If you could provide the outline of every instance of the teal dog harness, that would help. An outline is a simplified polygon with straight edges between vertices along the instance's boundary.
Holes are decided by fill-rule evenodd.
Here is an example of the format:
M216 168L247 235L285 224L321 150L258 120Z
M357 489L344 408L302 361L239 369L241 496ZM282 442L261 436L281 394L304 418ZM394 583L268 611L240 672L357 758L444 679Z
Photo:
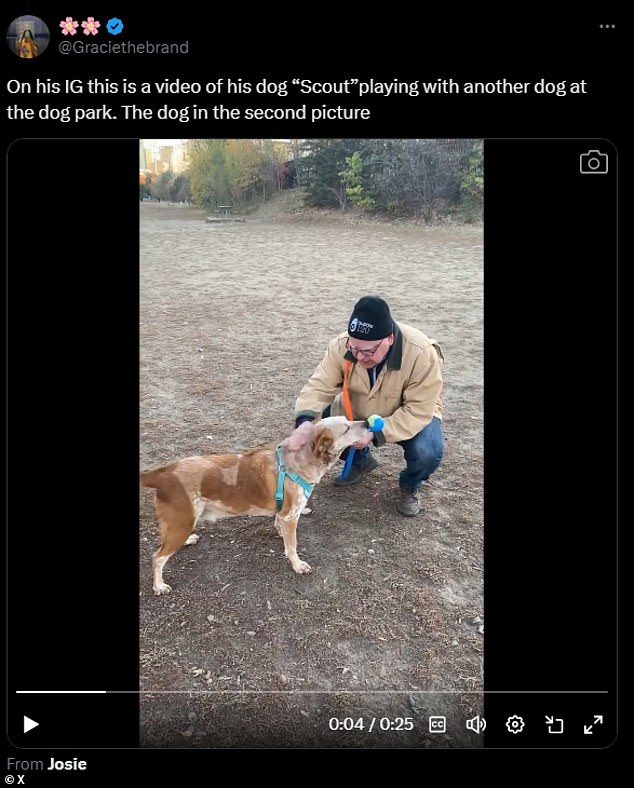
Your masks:
M284 465L281 454L281 444L276 447L276 453L278 464L278 477L276 493L276 507L279 512L282 509L284 497L284 481L286 475L293 481L302 487L308 499L312 493L314 485L309 483L297 474L289 471Z

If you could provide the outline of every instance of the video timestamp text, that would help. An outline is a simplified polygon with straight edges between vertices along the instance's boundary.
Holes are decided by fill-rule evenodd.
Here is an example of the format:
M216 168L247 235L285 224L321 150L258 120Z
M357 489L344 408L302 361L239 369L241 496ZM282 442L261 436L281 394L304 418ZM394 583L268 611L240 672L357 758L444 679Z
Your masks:
M373 730L382 731L411 731L414 727L414 722L413 718L387 717L358 718L348 717L341 718L333 717L328 720L329 728L334 731L363 731L372 732Z

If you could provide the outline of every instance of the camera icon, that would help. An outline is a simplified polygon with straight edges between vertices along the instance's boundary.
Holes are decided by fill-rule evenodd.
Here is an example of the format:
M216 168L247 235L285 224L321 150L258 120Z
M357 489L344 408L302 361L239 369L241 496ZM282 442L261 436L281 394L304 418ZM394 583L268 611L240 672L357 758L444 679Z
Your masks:
M580 174L607 174L608 170L608 155L597 150L590 150L587 152L580 155Z

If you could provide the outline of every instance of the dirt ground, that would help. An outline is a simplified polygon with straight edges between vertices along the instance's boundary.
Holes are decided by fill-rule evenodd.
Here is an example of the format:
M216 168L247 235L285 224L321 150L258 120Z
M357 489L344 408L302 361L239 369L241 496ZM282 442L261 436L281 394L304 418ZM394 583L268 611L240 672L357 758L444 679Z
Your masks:
M375 451L382 466L349 489L331 484L340 467L326 474L311 498L314 513L299 519L299 555L313 566L312 574L295 575L269 517L246 517L199 524L200 543L185 547L167 563L164 575L173 593L156 598L151 591L151 556L159 543L151 490L140 490L140 602L141 746L151 748L468 748L481 746L481 737L465 728L465 720L483 712L483 236L482 227L422 227L362 222L295 211L277 202L237 223L208 224L203 212L162 204L140 204L141 285L140 468L152 467L188 455L238 451L286 437L292 431L294 400L333 335L343 330L358 297L374 292L387 299L395 319L415 326L439 341L444 352L445 458L423 491L421 515L404 519L395 509L403 451L394 444ZM431 732L428 717L445 716L446 733Z

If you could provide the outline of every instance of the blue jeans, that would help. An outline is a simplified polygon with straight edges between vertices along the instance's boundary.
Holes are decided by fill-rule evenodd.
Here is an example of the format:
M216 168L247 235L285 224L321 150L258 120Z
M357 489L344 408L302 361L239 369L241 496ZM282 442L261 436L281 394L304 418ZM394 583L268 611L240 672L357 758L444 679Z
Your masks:
M439 466L444 454L444 439L441 420L434 416L431 422L420 432L412 438L397 443L403 448L406 467L399 475L399 482L400 486L418 490L423 484ZM356 449L352 462L353 465L364 462L371 449L371 445L361 449ZM330 405L322 412L322 417L325 418L330 415ZM345 449L340 456L340 460L346 460L349 449Z
M441 420L434 416L429 425L411 439L398 442L403 449L406 467L399 475L399 482L400 486L418 490L422 485L439 466L444 452L444 439Z

